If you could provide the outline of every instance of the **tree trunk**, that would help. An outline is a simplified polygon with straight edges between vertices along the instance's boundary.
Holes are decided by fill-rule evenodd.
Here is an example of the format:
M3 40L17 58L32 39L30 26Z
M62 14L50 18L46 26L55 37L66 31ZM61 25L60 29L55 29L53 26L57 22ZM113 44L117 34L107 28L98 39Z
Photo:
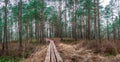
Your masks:
M120 1L118 0L118 12L119 20L119 24L118 27L119 25L118 30L118 38L120 41Z
M33 29L32 31L33 27L31 22L30 29L30 35L31 41L32 43L33 35Z
M18 4L19 6L18 5L19 8L18 20L19 19L18 21L19 31L19 47L21 51L22 45L22 0L20 0Z
M88 34L87 34L89 41L90 39L90 6L88 9L88 22L87 20L88 24L87 22L88 28Z
M67 37L67 13L66 15L67 11L65 6L65 37Z
M113 22L113 28L112 26L113 30L113 36L114 42L116 38L115 34L116 36L115 31L115 25ZM112 21L114 22L114 17L113 19L114 14L113 16L113 11L112 9Z
M28 25L25 26L26 30L26 38L27 44L29 40L28 29Z
M108 18L107 20L107 38L109 41L109 31L108 28L109 30L108 25Z
M82 35L82 16L80 16L80 38L82 39L83 38Z
M59 0L59 22L58 20L59 24L58 22L59 26L59 30L58 33L59 33L58 35L61 39L62 37L62 17L61 19L62 15L62 11L61 13L62 7L62 0Z
M73 17L72 28L72 35L75 40L76 41L77 41L76 28L76 15L74 14L76 9L76 1L75 0L73 6L74 4L73 8L72 17Z
M118 36L119 38L118 39L120 40L120 2L119 4L120 1L118 0L118 9L119 21L119 25L118 29L119 27L118 32Z
M99 0L97 0L97 4L98 16L98 34L99 42L101 43L100 31L100 17L99 6Z
M5 0L5 8L4 6L5 11L4 22L4 32L3 45L2 50L4 54L5 47L6 49L6 54L7 52L8 47L7 38L7 6L8 0Z
M42 9L40 11L40 20L41 20L40 24L41 30L40 28L41 32L40 34L41 38L41 40L40 38L41 43L46 43L44 41L45 35L44 28L45 24L44 21L45 23L44 19L45 20L43 12L44 12L44 7L42 7ZM39 1L42 2L40 3L44 5L44 0Z
M38 42L38 25L35 21L35 38Z
M96 3L97 0L94 0L94 39L96 39L96 29L97 31L96 26L96 5L97 1Z

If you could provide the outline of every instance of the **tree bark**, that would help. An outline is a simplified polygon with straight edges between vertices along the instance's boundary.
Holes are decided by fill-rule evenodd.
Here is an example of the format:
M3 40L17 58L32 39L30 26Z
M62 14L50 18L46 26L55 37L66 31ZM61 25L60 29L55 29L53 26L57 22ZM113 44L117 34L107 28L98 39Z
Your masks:
M97 31L96 26L96 15L97 17L96 12L96 5L97 1L96 3L97 0L94 0L94 39L96 39L96 29Z
M58 35L61 39L62 37L62 17L61 19L62 15L62 11L61 13L62 7L62 0L59 0L59 22L58 20L59 24L58 22L59 26L59 30L58 34L59 33Z
M118 38L120 41L120 1L118 0L118 14L119 20L118 31Z
M88 36L87 34L89 41L90 39L90 7L88 7L88 22L87 20L88 24L87 22L88 28Z
M108 18L107 20L107 38L109 41L109 35L108 24Z
M119 38L118 38L120 41L120 7L119 9L120 5L119 1L120 2L119 0L118 0L118 10L119 20L119 24L118 35Z
M99 6L99 0L97 0L97 4L98 16L98 37L100 44L101 42L100 31L100 17Z
M83 38L82 35L82 16L80 16L80 38L82 39Z
M3 45L2 50L4 54L4 52L5 48L6 50L6 54L7 52L8 47L7 38L7 6L8 0L5 0L5 3L4 12L5 10L4 14L5 12L4 19L4 32Z
M115 34L116 36L115 32L116 28L115 30L115 24L113 22L113 28L112 26L113 30L112 29L113 33L113 38L115 42L116 37ZM114 22L113 14L113 10L111 10L112 12L112 21Z
M18 19L19 32L19 47L21 51L22 45L22 0L20 0L18 3L19 10Z
M67 37L67 13L66 15L67 11L65 6L65 37Z

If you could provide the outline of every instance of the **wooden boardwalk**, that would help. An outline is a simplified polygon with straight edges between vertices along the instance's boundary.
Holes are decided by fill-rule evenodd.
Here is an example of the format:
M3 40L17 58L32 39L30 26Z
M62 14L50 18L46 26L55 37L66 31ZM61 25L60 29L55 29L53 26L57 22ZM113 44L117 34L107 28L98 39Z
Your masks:
M53 40L48 40L50 41L47 51L46 57L44 62L63 62L63 61L58 52L55 45Z

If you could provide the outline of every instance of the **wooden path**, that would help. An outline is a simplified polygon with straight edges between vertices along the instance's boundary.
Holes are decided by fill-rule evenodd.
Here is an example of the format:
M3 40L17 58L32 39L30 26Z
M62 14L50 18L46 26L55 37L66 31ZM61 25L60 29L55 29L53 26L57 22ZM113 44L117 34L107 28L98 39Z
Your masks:
M44 62L63 62L63 61L58 52L53 40L49 40L50 43L49 44L47 51L46 57Z

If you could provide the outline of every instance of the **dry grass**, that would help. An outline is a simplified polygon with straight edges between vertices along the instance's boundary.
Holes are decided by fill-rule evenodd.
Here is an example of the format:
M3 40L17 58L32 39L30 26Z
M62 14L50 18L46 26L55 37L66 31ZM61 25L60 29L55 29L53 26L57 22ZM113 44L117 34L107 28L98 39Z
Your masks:
M116 54L116 49L115 44L114 44L110 42L106 43L107 41L102 44L102 47L103 47L105 48L101 48L101 46L98 46L101 45L95 42L96 41L86 42L89 44L84 44L86 43L83 39L80 43L74 44L70 44L60 43L58 47L59 51L59 52L61 55L64 61L65 62L120 62L120 55L118 54ZM117 55L112 55L114 54L109 52L113 52ZM105 54L107 53L111 53L107 56ZM95 51L98 51L96 55ZM86 46L88 47L85 47Z
M46 54L47 47L46 46L42 46L41 48L41 46L37 46L35 49L34 53L31 54L27 59L23 59L23 62L44 62L44 61Z
M54 38L55 42L55 43L60 54L64 61L65 62L120 62L120 42L118 41L114 41L116 42L106 40L102 40L102 41L101 45L96 39L96 41L94 40L88 41L82 40L78 42L74 43L73 42L71 43L62 43L59 38ZM26 46L24 43L22 54L23 57L24 55L24 59L21 61L26 62L44 62L44 61L46 54L47 46L45 45L34 45L31 43ZM20 52L19 53L18 47L18 43L12 42L14 43L9 44L9 56L11 56L18 57ZM0 44L0 48L1 50L1 46ZM30 51L32 52L29 52ZM15 53L16 52L18 53Z
M96 53L98 53L106 55L114 55L114 56L118 54L119 52L120 54L120 42L119 41L115 41L114 43L114 41L102 40L102 42L100 44L99 41L95 41L83 42L87 44L83 45L85 46L89 49L91 49Z
M8 56L16 58L17 57L21 57L19 56L23 57L26 57L34 51L34 49L37 45L38 44L27 43L29 44L23 43L23 45L22 50L19 50L19 43L15 42L10 42L9 41L8 46L7 54L3 55L2 52L2 44L0 44L0 55L3 56Z

